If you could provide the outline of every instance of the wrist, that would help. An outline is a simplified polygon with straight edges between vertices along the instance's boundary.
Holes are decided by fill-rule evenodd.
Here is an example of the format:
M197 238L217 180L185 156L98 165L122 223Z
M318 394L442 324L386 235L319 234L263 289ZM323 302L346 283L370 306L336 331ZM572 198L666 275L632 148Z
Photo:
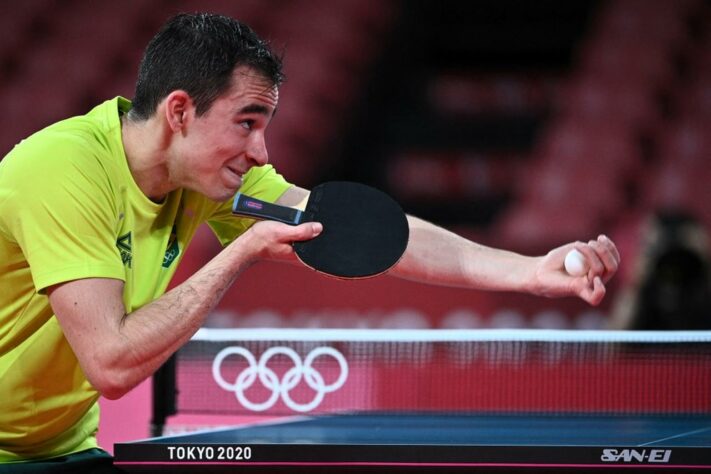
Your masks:
M240 262L246 266L250 266L258 261L263 250L262 239L259 239L250 228L231 243L228 248L232 257L236 262Z
M544 286L540 278L539 270L545 257L537 256L539 257L533 257L527 256L525 258L524 269L520 289L523 292L539 296L544 295Z

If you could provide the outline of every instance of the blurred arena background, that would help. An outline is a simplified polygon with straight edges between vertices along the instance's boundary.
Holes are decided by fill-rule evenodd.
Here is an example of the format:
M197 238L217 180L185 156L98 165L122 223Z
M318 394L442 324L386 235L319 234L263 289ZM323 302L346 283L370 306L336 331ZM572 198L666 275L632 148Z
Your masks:
M117 95L132 97L133 83L143 47L166 17L181 11L214 11L242 19L284 53L287 82L282 86L279 111L267 135L271 161L288 180L305 187L330 179L358 180L383 188L399 200L406 210L481 242L536 255L566 241L610 235L622 251L623 266L601 308L591 308L576 300L552 300L516 295L433 288L386 277L347 283L320 277L302 268L259 264L242 276L207 322L211 327L349 327L432 328L512 327L597 329L609 326L617 294L636 280L650 216L659 209L673 209L694 215L707 232L711 221L711 3L704 0L480 0L476 1L284 0L126 0L122 1L28 0L0 3L0 68L0 102L4 110L0 135L1 156L26 135L58 119L84 113L99 102ZM119 403L133 404L131 415L106 403L103 422L114 430L103 432L104 441L145 436L147 427L146 383ZM185 256L174 285L183 280L220 249L205 228Z

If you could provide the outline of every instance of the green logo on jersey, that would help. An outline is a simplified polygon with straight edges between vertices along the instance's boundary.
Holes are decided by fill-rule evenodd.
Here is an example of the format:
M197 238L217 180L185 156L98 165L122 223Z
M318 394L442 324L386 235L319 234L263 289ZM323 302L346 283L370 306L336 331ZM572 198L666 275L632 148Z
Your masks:
M130 231L117 239L116 245L120 252L123 264L129 268L131 268L132 253L131 252L131 233Z
M170 237L167 246L162 266L167 269L177 257L180 252L177 236L177 229L175 224L172 229Z

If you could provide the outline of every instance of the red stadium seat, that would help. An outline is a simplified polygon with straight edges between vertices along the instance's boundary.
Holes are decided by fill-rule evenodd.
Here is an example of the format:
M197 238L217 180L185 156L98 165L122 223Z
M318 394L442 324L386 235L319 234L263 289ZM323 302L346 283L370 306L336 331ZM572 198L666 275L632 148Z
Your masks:
M601 233L600 220L592 213L585 212L579 207L567 206L567 202L562 202L555 206L549 205L545 207L523 203L519 204L505 212L494 227L497 245L533 254L547 251L554 246L575 240L586 239Z
M665 44L654 45L639 36L629 39L597 39L591 42L582 50L577 73L583 77L587 77L606 82L621 82L631 84L646 91L652 91L669 86L674 77L675 70L673 66L671 53Z
M621 126L613 121L597 120L576 120L575 116L567 117L563 116L547 127L537 145L535 151L540 160L562 168L579 168L583 169L598 168L606 169L623 180L637 169L642 160L637 136L632 129Z
M711 117L701 118L697 116L690 116L671 124L662 130L657 141L657 160L662 162L675 163L681 166L691 166L695 165L708 166L711 155Z
M711 123L711 53L707 72L692 79L690 84L681 87L675 91L675 109L678 114L693 119L705 119L706 123Z
M651 90L642 87L633 81L606 81L600 78L590 77L583 77L571 83L562 91L559 109L563 115L577 120L605 122L619 126L627 127L635 133L643 133L654 129L658 124L660 117L660 105L654 100L656 99Z
M690 165L684 165L682 161L668 160L651 169L644 181L642 194L644 198L643 207L650 211L669 208L689 211L700 218L711 228L711 185L711 169L707 164L701 163Z
M684 22L701 4L700 0L659 1L639 0L624 0L605 4L596 24L594 32L597 38L613 39L630 38L635 37L648 42L658 42L675 47L685 41L687 35L686 26Z
M473 115L487 113L501 114L514 113L541 113L546 111L558 90L558 81L549 75L542 75L538 77L531 77L513 73L483 74L447 71L435 77L429 84L427 93L430 106L443 115Z

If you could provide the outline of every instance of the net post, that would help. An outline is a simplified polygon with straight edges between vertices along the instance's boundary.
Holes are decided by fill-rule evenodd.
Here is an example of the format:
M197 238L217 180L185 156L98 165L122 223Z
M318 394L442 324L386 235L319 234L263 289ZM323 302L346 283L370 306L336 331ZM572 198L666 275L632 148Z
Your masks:
M176 355L174 354L153 374L152 395L152 417L150 427L151 437L158 437L163 435L164 427L167 417L176 414Z

